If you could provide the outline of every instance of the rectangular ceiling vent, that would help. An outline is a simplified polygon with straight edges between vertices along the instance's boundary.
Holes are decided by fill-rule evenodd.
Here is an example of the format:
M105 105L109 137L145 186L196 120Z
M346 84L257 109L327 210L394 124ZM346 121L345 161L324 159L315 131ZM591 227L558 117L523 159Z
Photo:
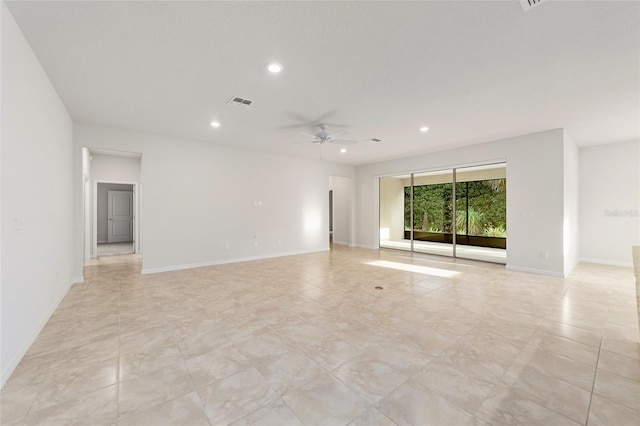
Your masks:
M253 101L235 96L234 95L226 104L239 106L245 108L249 108L253 103Z
M546 1L547 0L519 0L520 3L522 7L525 12L538 5Z

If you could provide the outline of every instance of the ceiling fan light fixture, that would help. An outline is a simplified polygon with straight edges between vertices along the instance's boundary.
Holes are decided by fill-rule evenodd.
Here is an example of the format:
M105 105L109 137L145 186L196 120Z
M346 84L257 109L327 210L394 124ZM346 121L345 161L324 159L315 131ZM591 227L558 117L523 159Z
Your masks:
M282 65L278 63L272 62L273 63L269 63L267 67L268 71L274 74L280 73L283 69Z

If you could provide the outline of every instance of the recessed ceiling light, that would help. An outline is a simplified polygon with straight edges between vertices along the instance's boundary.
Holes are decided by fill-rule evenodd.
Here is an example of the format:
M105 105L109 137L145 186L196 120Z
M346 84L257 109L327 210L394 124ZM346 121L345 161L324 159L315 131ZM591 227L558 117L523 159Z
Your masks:
M283 68L282 65L281 65L277 63L270 63L267 68L272 73L277 73L281 72Z
M217 128L220 127L221 124L217 121L213 121L210 123L211 127Z
M422 133L426 133L429 129L428 127L424 126L420 128L420 130Z
M346 153L347 151L347 149L345 148L343 148L341 149L340 150L341 153Z

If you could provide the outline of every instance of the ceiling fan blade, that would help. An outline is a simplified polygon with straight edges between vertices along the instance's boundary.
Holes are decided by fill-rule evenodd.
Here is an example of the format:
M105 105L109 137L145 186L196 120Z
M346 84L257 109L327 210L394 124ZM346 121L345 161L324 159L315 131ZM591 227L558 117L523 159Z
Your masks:
M296 113L290 112L285 111L284 113L293 119L296 123L288 125L280 126L277 128L283 130L287 129L304 128L308 126L312 121L310 118Z
M339 110L335 109L327 112L318 117L317 117L315 121L320 123L321 122L337 113L338 111Z
M342 139L330 139L332 140L327 140L326 142L335 144L350 145L354 145L360 142L359 141Z
M289 125L281 126L277 128L283 130L287 129L304 128L315 128L326 119L332 116L339 111L335 109L329 111L314 118L306 116L293 112L288 111L284 111L284 114L292 118L295 122ZM346 127L348 126L330 125L333 127Z
M342 133L346 131L345 129L341 129L336 131L335 131L328 134L326 137L331 137L338 134Z
M317 136L314 134L309 133L305 132L298 132L302 135L313 138L317 139Z
M345 124L326 122L321 123L323 124L330 128L348 128L352 126L349 124Z

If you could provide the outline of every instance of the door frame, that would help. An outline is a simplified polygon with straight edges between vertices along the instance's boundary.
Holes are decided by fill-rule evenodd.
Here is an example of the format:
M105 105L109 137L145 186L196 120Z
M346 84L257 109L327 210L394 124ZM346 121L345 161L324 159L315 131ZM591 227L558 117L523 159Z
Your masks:
M97 180L93 180L92 191L92 245L91 258L97 258L97 188L99 183L116 184L124 184L133 186L133 201L134 205L133 212L133 243L134 253L139 253L141 248L140 243L141 235L139 223L139 201L140 197L139 190L139 183L131 181L98 180Z
M333 235L334 215L334 208L333 197L334 193L333 189L329 189L329 231L331 242L332 240Z

